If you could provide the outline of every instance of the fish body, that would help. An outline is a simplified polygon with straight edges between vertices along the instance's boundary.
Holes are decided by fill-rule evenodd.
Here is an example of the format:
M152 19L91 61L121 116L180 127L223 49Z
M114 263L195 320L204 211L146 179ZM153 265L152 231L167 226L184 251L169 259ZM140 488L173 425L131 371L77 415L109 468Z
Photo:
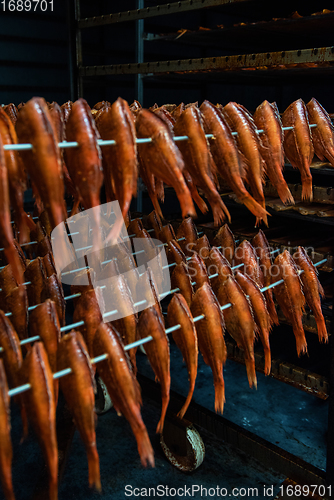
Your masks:
M312 128L312 140L315 153L322 162L326 158L334 167L334 128L330 117L327 112L315 98L312 98L306 106L310 124L314 124L317 126Z
M161 434L163 431L165 417L170 397L170 363L169 344L167 336L165 332L165 327L163 321L154 308L151 307L144 310L140 316L137 329L139 338L144 338L150 335L153 339L145 344L145 349L148 359L157 379L160 383L161 387L162 407L160 419L157 426L156 432Z
M191 312L194 318L201 315L205 317L196 322L196 329L199 349L206 364L210 366L213 376L215 391L215 411L223 413L225 398L225 388L223 374L223 369L227 356L227 352L224 337L224 332L225 326L224 319L217 300L210 286L206 283L201 287L195 293L191 307Z
M155 210L154 210L148 215L147 219L149 224L152 229L154 229L154 235L157 240L158 238L160 230L161 232L162 226L161 219Z
M15 126L17 119L18 115L18 111L15 105L16 104L11 103L5 106L4 105L4 110L11 120L14 126Z
M221 283L226 280L228 276L232 276L233 275L231 267L227 259L226 258L217 247L212 247L208 259L207 263L207 267L208 275L210 279L210 283L215 293L216 293Z
M86 449L89 471L89 487L94 485L97 491L101 491L99 458L96 446L95 421L95 414L94 409L95 401L94 392L96 392L96 387L93 370L84 340L79 332L72 331L61 339L59 346L57 360L59 371L71 367L72 373L60 379L60 385L68 406L74 418L74 420Z
M251 304L255 322L258 328L259 335L264 349L265 357L265 374L269 376L271 369L271 355L269 339L269 335L271 328L272 322L266 305L266 301L257 284L249 277L236 270L235 278L243 291L248 297Z
M167 254L168 262L170 263L174 262L178 264L182 262L186 263L186 258L180 246L176 240L170 240L168 243L168 250Z
M289 252L286 250L276 257L272 270L272 283L282 280L284 282L275 286L275 296L280 307L285 317L291 322L296 341L296 345L298 356L307 352L307 344L302 322L302 316L305 305L305 297L302 290L302 286L296 265Z
M56 407L52 372L49 363L46 351L41 342L36 342L25 358L22 367L22 382L31 384L31 388L24 393L24 397L28 411L28 415L38 439L48 466L49 478L49 500L57 500L58 496L58 450L56 432Z
M180 264L176 265L172 273L171 278L171 285L172 289L178 288L180 292L185 299L189 307L190 307L192 301L194 290L193 291L192 280L190 276L187 265L182 262Z
M220 285L217 293L217 297L220 304L225 305L229 303L233 305L223 311L227 330L236 342L239 348L243 350L249 385L251 387L257 387L257 381L255 369L254 347L256 327L249 303L244 293L239 285L231 275Z
M176 235L177 240L186 256L191 257L193 252L193 248L198 238L197 230L192 218L190 217L183 220L177 230Z
M194 390L197 375L198 361L198 345L196 329L191 312L187 303L182 295L176 292L168 306L168 310L167 315L169 327L180 324L181 328L172 333L174 341L181 352L184 360L186 364L189 378L189 391L185 402L178 414L179 418L183 418L190 404Z
M10 431L11 431L10 418L10 398L8 394L8 388L6 376L2 359L0 362L0 440L1 444L0 451L0 477L5 500L15 500L14 491L12 481L12 462L13 454Z
M328 342L328 335L326 325L322 311L320 297L324 295L324 291L319 281L317 270L303 247L299 246L293 257L298 268L303 271L300 275L300 278L303 285L303 291L308 305L313 312L317 325L319 342Z
M282 172L284 165L284 155L283 140L284 136L281 119L279 113L276 103L269 103L266 99L257 107L253 117L258 130L264 130L261 134L260 151L263 158L266 164L266 173L271 183L276 189L281 201L285 204L294 204L294 200L292 195L285 180Z
M310 169L310 165L313 159L314 151L306 107L302 99L298 99L291 104L283 113L282 118L283 127L293 127L292 130L284 130L284 148L285 154L293 167L300 171L302 184L302 200L312 201L313 197L312 186L312 177Z
M175 123L174 130L175 135L184 136L188 136L188 141L179 141L178 146L183 156L185 163L185 167L190 174L196 186L200 187L204 192L212 209L216 226L226 218L230 221L230 215L217 190L215 185L213 173L211 169L212 165L212 158L202 125L202 121L201 114L198 108L194 106L190 106L189 108L185 109Z
M256 253L264 278L264 286L266 287L271 284L271 269L272 263L269 244L265 235L261 229L253 238L251 243ZM273 290L269 289L264 292L269 313L272 320L275 325L279 324L277 313L273 298Z
M196 213L189 190L185 182L182 172L184 164L180 151L175 144L171 133L167 125L157 116L153 112L143 109L138 112L136 123L136 132L138 138L152 137L152 142L138 145L138 152L147 172L154 175L160 179L165 183L173 187L180 202L182 213L182 217L192 216L196 217Z
M188 272L193 282L192 284L194 285L195 291L199 288L205 283L210 284L209 280L206 266L202 258L198 254L194 252L193 255L187 263L188 267Z
M44 292L43 290L42 299L49 298L55 303L59 321L61 326L65 326L65 309L66 305L63 288L58 278L57 274L54 274L47 278L46 277Z
M264 285L264 277L263 272L259 264L254 248L248 240L243 240L237 248L235 254L234 265L244 264L240 269L248 276L253 279L261 289Z
M230 127L225 119L223 114L220 109L214 106L208 101L204 101L200 107L203 118L204 125L204 129L207 134L213 134L213 138L209 139L210 149L220 175L227 183L242 203L257 217L264 218L267 212L250 194L245 187L243 180L244 175L240 155Z
M135 436L142 465L146 466L150 465L154 468L154 456L152 447L148 436L146 427L142 419L140 409L142 403L139 385L133 373L126 353L120 338L116 331L105 323L101 323L96 332L94 344L94 356L98 356L104 354L108 354L108 358L98 364L98 372L106 385L114 406L118 414L123 414L128 421Z
M207 263L207 259L208 259L211 247L210 243L207 236L204 234L202 237L197 240L194 247L194 251L202 258L205 264Z
M6 311L12 313L11 317L11 321L18 336L20 340L22 340L28 337L28 297L26 288L24 286L20 286L12 289L5 297Z
M232 232L227 224L224 224L218 231L213 241L214 246L218 247L221 252L231 265L233 260L236 246L234 236Z
M239 149L242 153L246 171L245 177L250 187L253 196L257 203L265 210L265 200L263 191L264 173L264 162L260 152L260 140L258 136L254 122L251 116L243 106L234 102L229 102L222 110L223 116L226 120L232 130L238 133L237 138L237 142ZM268 225L266 213L262 218L266 225ZM257 223L261 220L257 218Z
M77 300L73 316L73 322L76 323L83 320L85 325L78 327L84 338L87 345L90 356L93 357L94 353L93 346L94 348L94 339L97 328L103 320L102 315L105 309L101 310L101 306L103 299L101 288L97 287L95 289L91 289L83 293ZM99 293L99 298L96 297Z

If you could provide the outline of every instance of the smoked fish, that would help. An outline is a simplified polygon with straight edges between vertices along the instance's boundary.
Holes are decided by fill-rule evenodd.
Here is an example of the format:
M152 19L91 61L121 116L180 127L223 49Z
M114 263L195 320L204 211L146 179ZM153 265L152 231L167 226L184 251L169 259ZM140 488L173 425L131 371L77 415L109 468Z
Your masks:
M234 263L235 265L244 264L239 268L242 272L254 280L261 289L264 285L264 277L263 272L258 262L257 257L255 250L248 240L243 240L239 245L235 252Z
M96 386L95 381L94 374L85 342L79 332L73 331L61 339L58 350L57 361L58 370L62 370L68 368L72 368L72 373L60 379L60 386L86 449L89 473L89 487L94 486L97 491L101 491L99 459L96 445L95 422L96 415L94 411Z
M276 103L269 103L266 99L257 107L253 117L258 130L264 130L260 135L261 139L259 146L261 154L266 164L265 171L271 183L276 189L281 201L285 204L294 204L294 200L282 172L284 165L284 155L283 140L284 136L281 119L279 113Z
M214 246L218 247L221 252L231 265L233 260L236 246L234 235L227 224L224 224L218 231L214 238L213 243Z
M312 186L312 175L310 169L310 165L313 159L314 151L306 106L301 98L290 104L283 114L282 119L283 127L293 127L292 130L284 130L284 148L285 154L293 167L300 171L302 184L302 200L312 201L313 197Z
M202 258L201 258L195 251L190 259L187 264L189 276L191 277L194 286L195 292L199 288L205 283L210 284L209 280L206 266Z
M212 163L212 158L202 125L202 121L201 114L198 108L194 106L190 106L189 108L185 109L176 122L174 128L175 135L183 136L186 135L189 139L186 141L179 141L178 146L183 156L186 170L189 172L196 186L200 187L205 194L212 209L215 225L217 225L227 218L230 222L230 215L217 190L214 181L213 173L211 169Z
M303 271L300 275L300 278L303 285L303 291L308 305L313 312L317 324L318 336L320 342L328 342L328 334L322 310L320 297L324 297L324 291L318 278L318 272L303 247L299 246L293 257L298 268Z
M156 432L161 434L163 431L165 417L170 397L170 363L169 342L165 331L165 327L160 315L157 312L153 306L144 310L140 316L137 329L139 338L144 338L150 335L153 339L145 344L145 351L151 366L155 374L156 378L160 383L161 389L162 405L161 416L157 426Z
M216 297L209 285L206 283L201 287L195 293L191 307L191 313L194 318L203 315L205 317L196 322L196 329L199 349L203 357L205 363L210 366L213 374L215 393L215 411L223 413L225 398L225 388L223 374L223 369L227 356L227 352L224 337L224 333L225 325L223 315Z
M217 247L212 247L207 262L207 271L210 278L210 283L215 293L216 293L221 283L226 280L228 276L233 276L232 270L230 264L226 258Z
M307 352L307 343L302 322L302 316L305 305L305 297L302 290L302 285L295 262L289 252L286 250L277 256L275 260L271 271L272 277L272 283L282 280L284 282L275 286L275 296L280 307L285 317L291 322L296 341L297 354L300 355Z
M28 411L28 415L40 444L48 467L49 477L49 500L57 500L58 496L58 450L56 432L56 408L52 373L46 352L42 342L36 342L28 353L23 363L21 375L22 383L29 383L32 387L24 393L24 397Z
M190 307L192 301L194 290L193 291L192 280L190 276L187 265L182 262L180 264L176 265L172 273L171 278L171 285L172 289L178 288L180 293L183 295L189 307Z
M5 500L15 500L14 491L12 481L12 462L13 454L10 430L11 432L10 415L10 398L8 394L8 386L3 362L0 358L0 440L1 444L0 451L0 477Z
M174 263L178 264L182 262L186 263L186 258L180 246L176 240L171 240L168 242L168 246L167 257L169 263L176 262Z
M42 301L44 290L46 277L45 270L43 262L43 258L39 257L29 263L26 270L24 274L25 280L27 282L32 282L27 287L29 306L40 304Z
M190 217L183 220L177 230L176 235L177 240L186 256L191 257L193 252L193 248L198 238L197 230L192 218Z
M4 110L11 120L14 126L15 126L17 119L18 115L18 111L15 105L16 104L11 103L9 104L4 106Z
M48 277L47 277L45 281L45 285L42 296L42 301L49 297L55 304L59 321L61 326L65 326L65 313L66 303L64 297L64 293L63 288L56 273Z
M321 161L325 161L325 157L334 167L334 128L330 117L327 112L315 98L312 98L306 105L310 124L316 124L316 127L312 127L311 131L312 135L312 140L314 148L314 152Z
M175 293L168 306L167 316L169 328L176 325L181 325L181 328L172 333L174 341L180 350L187 367L189 379L189 391L184 405L178 413L178 417L183 418L190 404L193 394L197 375L198 361L198 343L196 330L192 315L186 301L182 295L178 293Z
M10 317L11 321L18 336L20 340L22 340L28 337L28 297L26 287L20 286L12 289L5 297L4 301L6 305L6 311L13 313Z
M249 303L244 293L239 285L231 275L220 285L217 294L217 298L220 304L224 305L231 304L231 307L224 310L224 316L226 324L226 328L228 332L236 342L239 348L243 350L249 385L251 387L257 387L257 381L255 369L254 347L255 337L255 333L257 329Z
M128 359L119 335L115 329L105 323L101 323L95 334L94 349L94 356L98 356L106 353L108 355L107 359L98 364L98 371L106 386L118 415L123 414L128 421L131 427L137 442L138 450L143 467L149 465L154 467L154 453L148 435L146 427L142 419L140 409L142 403L139 385L133 373Z
M83 293L77 300L73 316L73 322L76 323L83 320L85 324L78 328L82 334L88 347L88 352L92 358L94 355L94 339L96 331L103 319L102 315L104 312L104 308L99 307L103 304L103 297L101 287L95 287L95 289L91 289ZM98 294L99 298L96 298Z
M161 219L155 210L154 210L148 215L147 219L150 226L150 228L154 229L154 235L157 240L158 238L160 230L161 232L162 226Z
M211 246L207 236L204 234L202 237L198 238L196 242L194 247L194 251L202 258L205 264L207 264L207 260L211 249Z

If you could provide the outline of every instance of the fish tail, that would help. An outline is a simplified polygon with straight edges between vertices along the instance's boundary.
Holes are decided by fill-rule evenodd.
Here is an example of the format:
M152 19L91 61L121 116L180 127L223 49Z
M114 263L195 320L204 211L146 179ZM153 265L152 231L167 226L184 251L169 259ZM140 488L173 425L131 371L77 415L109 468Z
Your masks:
M146 428L143 423L143 427L141 429L137 430L135 434L137 442L138 451L140 456L141 462L144 467L147 467L149 464L151 467L155 467L154 453L151 444Z
M265 363L265 369L264 371L266 376L268 376L270 374L271 370L271 352L270 347L264 347Z
M216 413L220 413L223 414L224 405L225 401L225 388L223 376L221 375L218 380L217 379L214 383L215 393L215 409Z
M205 202L201 197L198 192L196 187L194 186L192 190L191 188L191 194L193 199L200 210L203 214L208 212L209 209L208 208Z
M90 488L94 487L99 492L101 492L100 467L99 462L99 458L95 443L93 447L92 445L87 451L88 466L89 484Z
M190 384L188 394L185 402L183 406L179 412L178 412L177 416L181 419L183 418L188 408L192 398L194 390L195 384L195 379L190 382Z
M265 297L267 305L267 308L271 319L274 324L278 326L279 324L278 316L277 313L275 305L273 299L272 290L270 289L265 292Z
M23 270L19 259L18 254L13 243L13 241L11 241L9 245L5 248L4 252L7 260L9 264L11 264L12 269L14 277L18 285L23 284Z
M256 390L257 388L257 380L255 368L255 362L254 355L251 355L253 356L246 358L245 356L245 362L247 373L250 388L255 387Z
M279 197L284 204L294 205L295 203L294 199L287 184L285 180L275 185L275 187L279 196Z
M219 198L219 201L214 200L210 199L209 202L212 209L214 221L215 226L219 226L223 224L227 216L228 221L231 222L231 217L229 212L223 201Z
M308 178L308 177L302 179L302 200L310 201L310 203L313 199L312 182L312 178Z
M328 334L326 324L323 316L321 315L315 315L315 318L317 326L319 342L323 342L327 343L328 341Z
M162 405L161 416L157 426L156 432L157 434L161 434L163 431L164 423L167 409L169 402L169 394L166 394L162 396Z
M182 218L193 217L197 217L197 215L192 199L189 189L184 181L183 185L178 186L174 186L176 194L179 200L181 208L182 214Z
M262 219L268 215L268 212L250 195L248 196L247 196L241 200L243 203L253 215Z
M307 342L305 337L305 333L302 324L301 319L298 319L297 322L294 322L293 327L293 331L295 336L296 342L296 346L298 357L300 357L302 353L303 354L307 354Z

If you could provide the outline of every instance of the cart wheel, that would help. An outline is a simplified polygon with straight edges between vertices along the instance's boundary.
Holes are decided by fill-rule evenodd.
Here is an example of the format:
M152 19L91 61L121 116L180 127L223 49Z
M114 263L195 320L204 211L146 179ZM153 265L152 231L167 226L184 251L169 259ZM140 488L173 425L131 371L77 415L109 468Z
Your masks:
M101 414L105 413L112 408L113 404L109 394L107 390L106 386L103 381L100 377L96 378L97 389L97 393L95 399L95 411L97 414Z
M165 421L163 433L160 436L160 442L163 452L170 463L178 469L184 472L190 472L195 470L202 464L205 454L205 446L199 433L189 421L183 420L175 417Z

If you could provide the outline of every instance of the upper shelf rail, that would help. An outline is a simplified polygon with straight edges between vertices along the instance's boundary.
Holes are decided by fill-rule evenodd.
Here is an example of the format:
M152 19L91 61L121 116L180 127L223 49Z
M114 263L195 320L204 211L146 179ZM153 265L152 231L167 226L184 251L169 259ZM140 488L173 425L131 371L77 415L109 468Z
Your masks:
M164 15L190 11L210 7L215 7L223 5L248 1L250 0L183 0L176 2L168 3L144 8L109 14L88 18L83 18L78 21L78 25L79 29L94 27L111 24L132 21Z

